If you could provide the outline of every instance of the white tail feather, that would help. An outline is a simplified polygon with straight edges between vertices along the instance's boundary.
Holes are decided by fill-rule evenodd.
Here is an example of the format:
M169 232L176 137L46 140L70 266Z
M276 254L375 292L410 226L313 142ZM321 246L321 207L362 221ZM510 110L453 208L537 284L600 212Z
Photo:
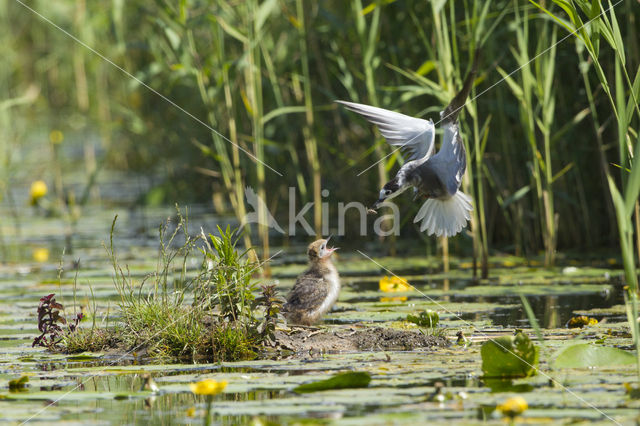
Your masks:
M422 222L420 228L422 232L427 231L428 235L451 237L456 235L464 228L471 217L470 213L473 209L472 204L472 198L458 190L454 196L446 200L432 199L428 199L419 210L414 219L414 223Z

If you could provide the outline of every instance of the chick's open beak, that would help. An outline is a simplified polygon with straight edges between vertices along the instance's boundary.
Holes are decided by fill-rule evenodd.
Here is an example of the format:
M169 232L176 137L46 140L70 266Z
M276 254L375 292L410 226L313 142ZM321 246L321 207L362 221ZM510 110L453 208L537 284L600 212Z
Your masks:
M330 247L326 245L325 251L325 255L322 257L331 255L333 252L339 249L338 247ZM331 236L330 236L326 239L326 243L324 244L328 244L329 239L330 241Z

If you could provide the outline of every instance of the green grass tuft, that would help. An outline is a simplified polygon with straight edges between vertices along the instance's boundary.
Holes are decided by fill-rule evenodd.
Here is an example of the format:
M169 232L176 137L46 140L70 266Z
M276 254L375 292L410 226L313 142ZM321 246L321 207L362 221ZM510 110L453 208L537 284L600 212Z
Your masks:
M224 230L218 227L218 235L205 236L203 232L193 237L189 234L187 220L178 209L176 223L171 231L171 221L167 221L159 228L159 249L156 270L140 280L131 276L126 265L120 263L112 240L117 217L113 220L110 242L107 251L115 272L114 285L119 294L120 321L115 327L99 329L94 326L69 335L64 342L66 352L97 351L115 347L130 352L145 353L154 359L182 361L189 360L224 361L255 358L266 342L270 341L273 324L279 311L279 302L272 288L263 286L263 295L257 299L254 294L258 284L251 276L263 265L248 260L248 251L239 252L236 248L240 235L228 227ZM188 268L194 256L202 257L198 267ZM266 315L256 315L267 310Z

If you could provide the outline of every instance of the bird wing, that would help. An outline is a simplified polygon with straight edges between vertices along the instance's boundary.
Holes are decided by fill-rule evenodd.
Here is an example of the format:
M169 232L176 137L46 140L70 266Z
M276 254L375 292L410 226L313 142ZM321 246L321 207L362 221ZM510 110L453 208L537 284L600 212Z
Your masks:
M316 307L322 304L322 301L328 296L328 286L324 279L320 276L304 274L299 276L292 290L287 298L287 302L285 306L285 310L289 310L304 307Z
M338 100L337 102L343 105L348 109L362 115L370 122L378 126L381 133L390 145L400 147L408 153L407 161L422 159L426 159L433 155L434 149L435 126L431 120L427 120L411 117L403 114L372 106Z
M449 195L453 196L461 185L463 176L466 170L466 151L459 130L457 121L454 123L447 123L444 127L443 143L440 151L431 160L437 160L434 165L436 172L445 186Z
M455 196L461 184L463 176L466 170L466 153L463 141L460 135L458 119L459 114L466 102L473 85L478 66L479 51L476 50L472 67L465 79L463 86L447 106L441 113L441 119L443 130L443 138L441 147L437 154L433 156L425 166L432 167L439 179L445 187L449 196Z
M477 71L479 58L479 49L474 52L474 59L471 70L466 77L462 88L454 97L440 114L443 127L456 123L461 110L465 105L469 94L473 86L473 85Z

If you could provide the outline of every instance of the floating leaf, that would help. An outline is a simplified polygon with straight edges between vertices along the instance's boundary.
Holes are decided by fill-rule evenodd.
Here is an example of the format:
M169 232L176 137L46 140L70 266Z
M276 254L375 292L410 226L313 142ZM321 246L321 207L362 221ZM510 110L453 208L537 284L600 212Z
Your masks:
M380 297L380 302L384 303L387 302L402 302L407 301L408 298L405 296L395 296L393 297Z
M347 372L335 375L328 379L301 385L293 389L294 392L301 393L305 393L335 389L358 388L367 387L372 379L369 374L365 372Z
M561 351L554 363L554 367L559 368L575 368L598 367L607 367L619 365L627 365L635 363L635 356L633 353L616 348L596 345L587 343L570 346Z
M513 392L522 393L526 392L530 392L534 390L533 386L527 383L522 383L514 384L513 379L493 378L486 379L486 377L483 381L486 386L491 389L491 393Z
M29 381L29 377L25 375L24 375L20 377L20 378L9 381L9 388L11 392L17 392L26 389L28 381Z
M528 337L519 330L514 336L503 336L488 341L483 344L481 349L482 365L482 369L485 377L527 377L535 374L539 358L539 350Z

